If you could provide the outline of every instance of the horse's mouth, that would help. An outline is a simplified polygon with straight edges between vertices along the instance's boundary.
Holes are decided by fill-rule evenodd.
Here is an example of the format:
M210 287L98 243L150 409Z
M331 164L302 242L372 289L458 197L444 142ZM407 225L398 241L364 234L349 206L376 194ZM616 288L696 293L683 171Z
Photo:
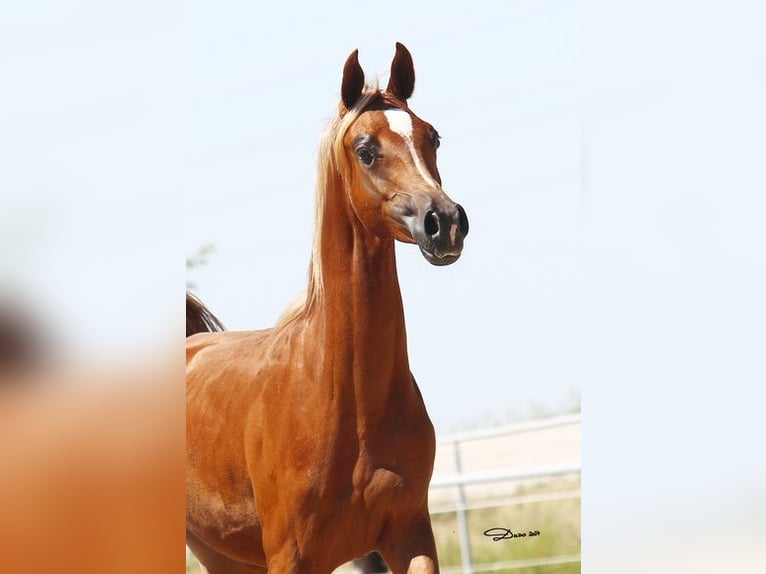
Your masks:
M455 262L459 259L463 249L448 252L439 250L438 248L429 249L420 242L418 243L420 250L426 260L433 265L438 266L444 266L449 265Z

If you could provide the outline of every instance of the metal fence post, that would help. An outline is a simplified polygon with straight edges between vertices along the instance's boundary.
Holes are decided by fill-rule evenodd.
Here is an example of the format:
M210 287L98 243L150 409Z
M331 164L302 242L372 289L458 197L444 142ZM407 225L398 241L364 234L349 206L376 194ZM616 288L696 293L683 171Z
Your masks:
M463 574L473 574L472 559L466 513L466 505L464 487L461 481L457 486L457 496L456 513ZM459 477L462 473L462 464L460 454L459 440L453 442L453 450L456 473Z

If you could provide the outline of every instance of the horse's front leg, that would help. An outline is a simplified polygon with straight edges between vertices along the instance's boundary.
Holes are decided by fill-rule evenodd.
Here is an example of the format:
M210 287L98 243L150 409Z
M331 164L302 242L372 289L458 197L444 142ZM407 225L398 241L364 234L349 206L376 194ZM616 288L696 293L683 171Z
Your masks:
M393 573L394 574L438 574L439 569L434 538L428 512L426 511L410 523L402 525L392 524L387 536L381 542L380 552Z

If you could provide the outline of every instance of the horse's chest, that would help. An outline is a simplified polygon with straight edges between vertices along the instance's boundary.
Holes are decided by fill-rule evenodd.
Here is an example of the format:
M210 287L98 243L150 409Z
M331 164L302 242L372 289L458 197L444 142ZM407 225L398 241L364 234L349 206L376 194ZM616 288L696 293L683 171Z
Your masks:
M433 463L433 455L428 452L396 451L387 449L382 452L369 454L361 452L351 478L352 498L354 502L361 503L366 509L396 512L399 507L410 508L425 499Z
M376 468L370 474L368 479L361 484L357 485L356 493L366 507L372 509L377 508L392 509L399 505L408 503L413 492L412 485L408 479L398 472L387 468Z

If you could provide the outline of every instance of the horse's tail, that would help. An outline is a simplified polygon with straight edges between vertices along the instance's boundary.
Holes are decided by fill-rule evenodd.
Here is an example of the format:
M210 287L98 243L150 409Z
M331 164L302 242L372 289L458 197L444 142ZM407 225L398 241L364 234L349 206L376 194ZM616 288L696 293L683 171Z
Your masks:
M219 332L224 330L224 326L216 316L195 296L187 291L186 296L186 338L196 333L209 332Z

